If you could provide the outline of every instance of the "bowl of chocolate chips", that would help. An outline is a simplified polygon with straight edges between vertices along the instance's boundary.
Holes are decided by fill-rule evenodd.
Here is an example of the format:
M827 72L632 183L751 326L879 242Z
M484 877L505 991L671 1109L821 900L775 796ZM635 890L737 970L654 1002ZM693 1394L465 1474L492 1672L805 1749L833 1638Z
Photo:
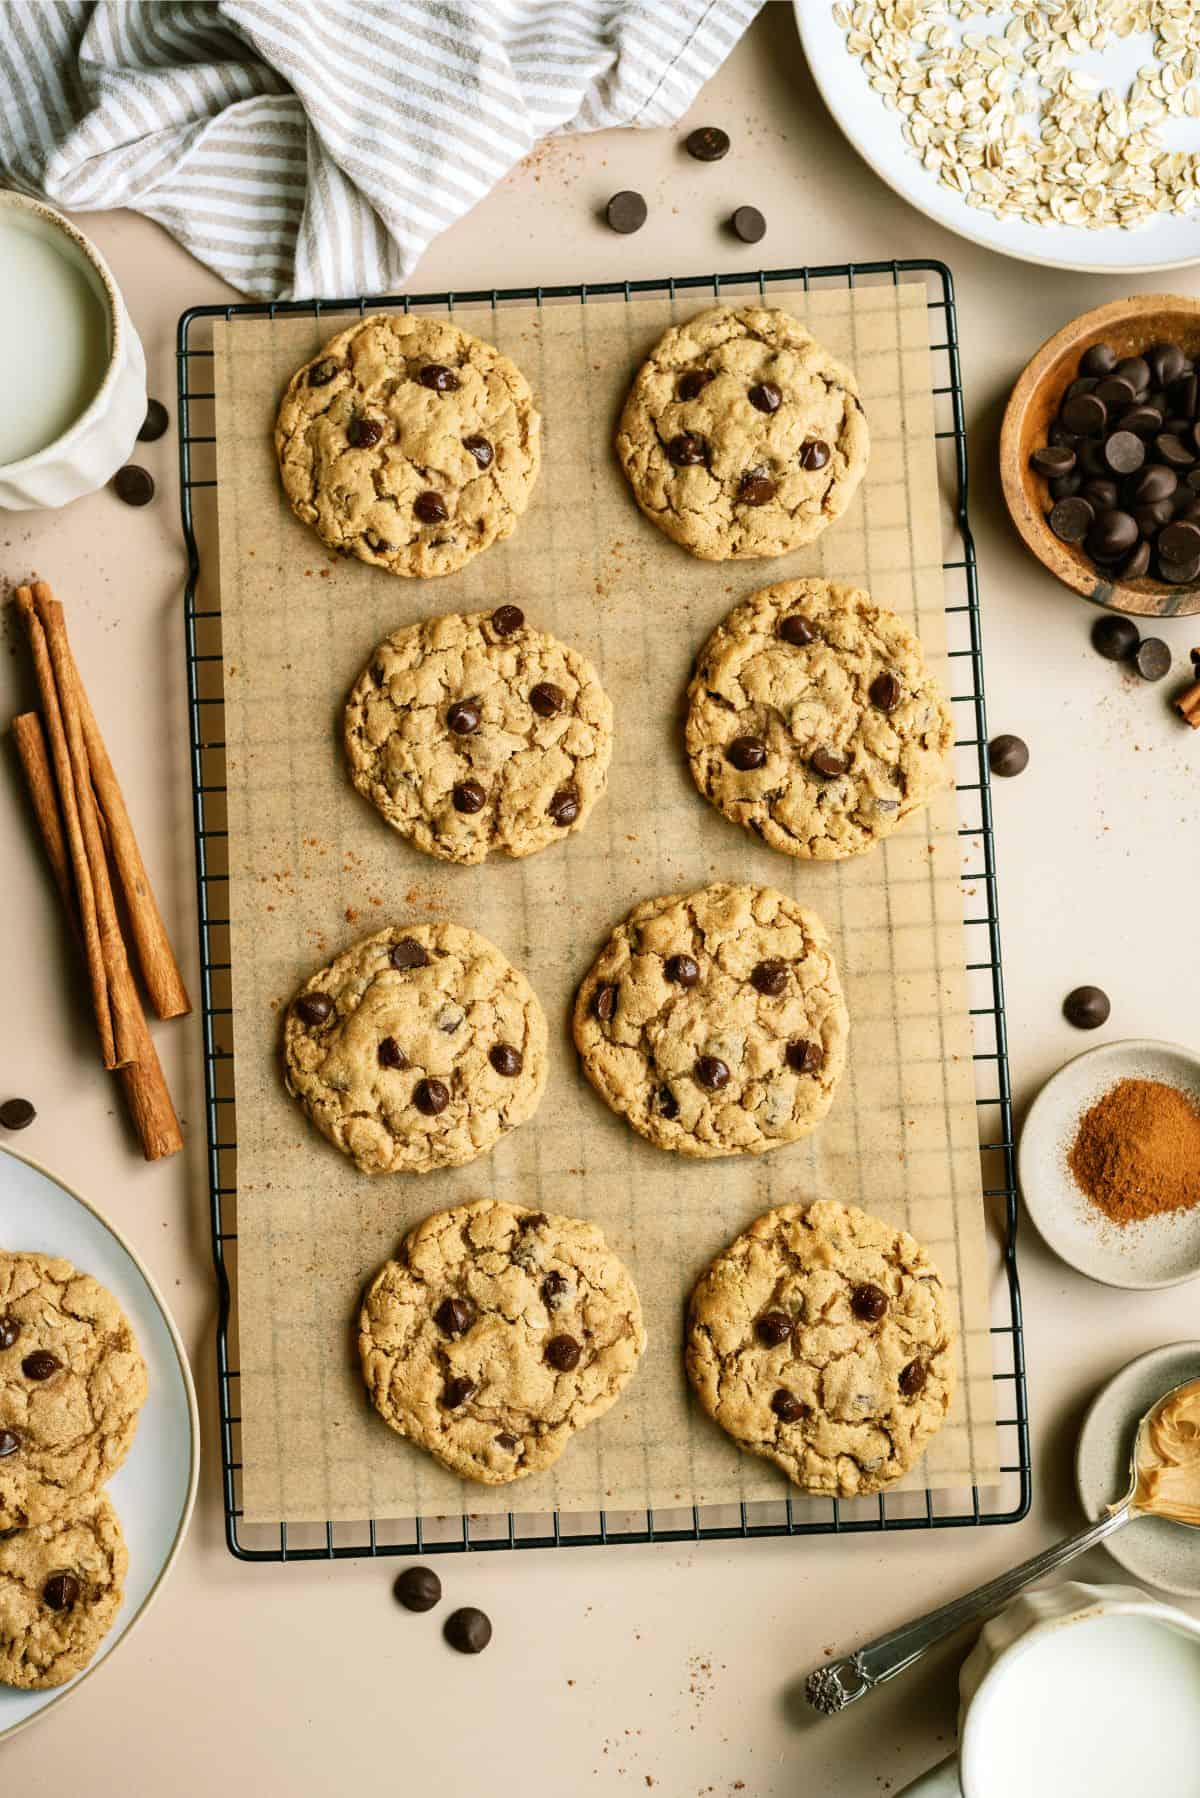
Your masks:
M1200 300L1171 295L1142 295L1104 305L1073 321L1043 345L1025 368L1008 403L1001 434L1001 473L1006 502L1019 534L1044 566L1077 593L1110 610L1139 615L1185 615L1200 612Z

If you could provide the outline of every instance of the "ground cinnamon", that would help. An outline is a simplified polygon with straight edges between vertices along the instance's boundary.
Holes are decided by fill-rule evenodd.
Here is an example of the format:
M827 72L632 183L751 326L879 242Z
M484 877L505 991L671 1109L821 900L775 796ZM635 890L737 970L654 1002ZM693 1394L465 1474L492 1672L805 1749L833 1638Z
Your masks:
M1112 1221L1123 1226L1161 1214L1189 1209L1200 1204L1200 1111L1185 1093L1163 1082L1125 1078L1108 1090L1081 1118L1068 1158L1070 1170L1084 1194Z

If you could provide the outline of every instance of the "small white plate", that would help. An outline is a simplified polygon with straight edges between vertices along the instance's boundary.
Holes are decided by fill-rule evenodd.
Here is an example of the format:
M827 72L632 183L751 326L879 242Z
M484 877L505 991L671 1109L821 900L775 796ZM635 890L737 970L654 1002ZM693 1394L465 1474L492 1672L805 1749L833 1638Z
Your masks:
M1091 230L1063 225L1035 225L1019 219L1001 219L986 210L968 207L964 196L941 184L902 139L903 114L886 109L882 95L872 88L860 60L846 47L845 34L833 17L833 0L793 0L798 30L813 77L825 103L848 140L878 176L900 196L937 223L967 239L1007 255L1046 266L1086 272L1144 272L1185 267L1200 261L1200 212L1165 214L1140 228ZM1074 59L1078 66L1124 92L1142 60L1146 37L1135 34L1098 54L1087 52ZM1200 145L1194 121L1172 121L1162 134L1169 148L1195 151Z
M1141 1417L1173 1387L1200 1376L1200 1340L1170 1345L1138 1357L1114 1376L1097 1394L1084 1420L1076 1454L1076 1485L1084 1514L1093 1521L1127 1489L1134 1439ZM1131 1522L1104 1543L1112 1557L1136 1577L1163 1590L1182 1596L1200 1597L1200 1532L1156 1517L1140 1517Z
M63 1256L110 1288L127 1314L148 1367L149 1390L132 1449L107 1489L123 1526L130 1558L123 1603L112 1628L89 1667L64 1686L32 1693L0 1686L0 1742L69 1695L116 1650L162 1585L184 1539L195 1499L199 1464L199 1425L195 1394L182 1341L154 1281L130 1247L83 1197L71 1191L41 1167L5 1149L0 1151L0 1247Z
M1148 1039L1127 1039L1086 1052L1064 1065L1043 1087L1027 1114L1018 1149L1018 1176L1027 1211L1048 1245L1079 1272L1107 1285L1140 1290L1172 1286L1200 1276L1200 1208L1121 1226L1112 1223L1082 1195L1069 1170L1067 1158L1081 1115L1121 1078L1157 1080L1176 1086L1200 1103L1200 1057L1185 1048Z

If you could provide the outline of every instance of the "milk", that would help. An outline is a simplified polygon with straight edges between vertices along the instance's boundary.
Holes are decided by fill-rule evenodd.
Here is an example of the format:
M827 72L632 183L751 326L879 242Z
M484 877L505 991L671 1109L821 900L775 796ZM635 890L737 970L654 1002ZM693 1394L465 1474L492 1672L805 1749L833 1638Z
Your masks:
M67 237L18 209L0 209L0 467L25 459L58 439L85 410L101 385L111 356L109 312L99 279Z
M968 1751L969 1791L976 1798L1137 1798L1144 1792L1179 1798L1200 1798L1200 1640L1142 1615L1107 1614L1048 1631L1011 1655L987 1690L986 1718L980 1715L978 1768Z

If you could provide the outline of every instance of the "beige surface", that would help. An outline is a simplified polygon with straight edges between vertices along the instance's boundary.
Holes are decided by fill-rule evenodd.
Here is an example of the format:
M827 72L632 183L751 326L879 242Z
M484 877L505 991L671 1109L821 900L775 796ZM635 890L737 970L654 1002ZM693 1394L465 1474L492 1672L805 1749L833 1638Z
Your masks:
M198 1030L193 1023L155 1029L192 1141L185 1161L148 1170L132 1157L111 1091L95 1063L85 990L66 970L60 935L8 763L0 789L0 847L5 869L0 1086L30 1093L42 1112L22 1143L78 1183L129 1232L174 1304L194 1361L204 1414L206 1459L194 1529L166 1593L101 1675L5 1749L6 1777L25 1794L210 1794L219 1762L224 1793L336 1794L379 1787L381 1765L413 1792L530 1794L658 1792L763 1798L875 1798L944 1753L954 1718L956 1653L942 1654L836 1723L806 1721L793 1683L827 1648L844 1647L958 1591L1078 1524L1070 1464L1079 1417L1096 1384L1136 1353L1195 1333L1196 1288L1127 1295L1087 1283L1049 1256L1027 1226L1022 1251L1037 1481L1033 1516L1018 1528L926 1537L569 1551L440 1563L450 1598L486 1607L497 1627L487 1654L464 1661L442 1650L435 1621L396 1610L383 1566L242 1567L227 1557L221 1535ZM1194 933L1198 736L1179 727L1159 690L1133 685L1087 647L1088 611L1029 561L1002 514L992 460L1002 401L1028 351L1079 310L1164 278L1112 281L1029 270L952 239L900 204L846 147L820 108L795 46L790 6L774 3L706 93L689 122L725 125L738 147L721 165L692 165L670 132L573 140L545 149L427 254L417 285L597 279L852 256L943 256L958 279L992 723L1030 741L1031 768L995 793L1014 1086L1022 1106L1054 1066L1089 1043L1060 1019L1060 995L1080 981L1099 981L1114 1000L1101 1040L1140 1034L1195 1041L1187 981ZM159 505L134 513L102 493L60 515L0 518L4 575L47 574L74 602L73 635L191 983L196 977L174 435L141 452L163 490ZM234 297L142 219L91 216L80 220L112 261L146 345L154 390L173 395L175 317L186 304ZM653 220L637 237L616 239L592 219L609 192L633 184L647 192ZM760 253L721 236L717 222L743 200L761 205L770 225ZM0 657L1 715L25 692L23 662ZM1177 659L1200 635L1187 623L1163 627ZM1101 1551L1081 1577L1121 1577ZM1168 278L1179 291L1200 295L1199 270Z

